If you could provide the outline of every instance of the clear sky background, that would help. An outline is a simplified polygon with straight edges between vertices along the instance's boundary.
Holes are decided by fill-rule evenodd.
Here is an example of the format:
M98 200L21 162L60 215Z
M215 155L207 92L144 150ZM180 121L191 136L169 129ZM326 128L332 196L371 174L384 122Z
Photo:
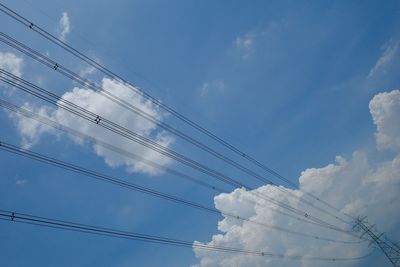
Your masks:
M385 162L392 162L391 183L371 189L371 195L385 195L387 186L395 191L387 193L394 206L400 201L392 192L399 192L399 132L400 113L392 112L387 120L392 139L379 141L373 119L380 118L369 102L379 93L386 92L387 98L375 99L377 109L390 102L393 110L398 111L400 80L400 1L60 1L4 0L3 3L102 63L144 90L279 172L297 185L302 171L334 164L340 168L344 163L336 159L338 155L356 169L360 160L354 152L361 153L366 160L365 172L355 172L338 177L337 183L349 183L349 188L329 193L310 186L319 175L304 174L304 186L317 192L324 192L342 207L357 184L350 181L354 177L363 181L364 174L379 176L376 181L388 181L378 172ZM0 208L92 224L207 243L218 232L217 225L223 218L112 186L0 151ZM0 226L0 255L5 266L187 266L197 264L208 255L196 257L193 250L94 236L2 222ZM17 145L24 145L33 150L166 192L213 206L215 193L163 173L156 174L127 167L113 156L96 153L89 143L80 144L70 137L41 129L27 129L21 120L1 110L0 115L0 140ZM61 95L79 86L0 43L0 67L11 68L24 78ZM1 13L0 30L14 37L88 78L101 82L104 77ZM258 187L263 185L179 139L168 135L171 148ZM361 210L379 222L390 221L379 228L399 241L400 232L395 230L400 222L397 208L387 208L387 213L377 206L370 214L368 209ZM2 86L1 97L19 105L27 103L34 109L52 114L54 107L42 108L45 104L32 97ZM149 107L166 122L235 158L222 147L153 107ZM350 266L389 266L385 258L376 251L369 259L348 264ZM156 158L161 163L210 182L221 184L175 163ZM111 115L130 126L131 120L111 110ZM199 266L230 266L210 256L210 265ZM278 253L287 251L287 247L268 245L268 249ZM80 122L67 117L69 126L80 127ZM86 100L99 110L106 107L96 106L92 95ZM155 137L159 130L149 127L149 136ZM300 266L299 262L284 261L286 266ZM278 262L253 264L279 266ZM324 255L335 256L336 249ZM123 144L112 138L111 143ZM114 162L106 164L105 157ZM367 251L355 249L358 254ZM336 188L334 180L330 188ZM144 126L137 120L139 128Z

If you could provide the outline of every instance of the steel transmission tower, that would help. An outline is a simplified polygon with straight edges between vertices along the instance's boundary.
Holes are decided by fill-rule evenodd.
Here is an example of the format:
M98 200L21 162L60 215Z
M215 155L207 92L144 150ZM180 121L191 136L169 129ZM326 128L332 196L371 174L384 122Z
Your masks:
M368 238L370 241L370 246L374 246L380 249L392 264L395 267L400 267L400 248L398 244L391 241L386 237L384 233L381 233L376 230L375 224L372 225L368 224L367 217L358 217L355 221L354 227L352 228L362 233L361 234L360 238Z

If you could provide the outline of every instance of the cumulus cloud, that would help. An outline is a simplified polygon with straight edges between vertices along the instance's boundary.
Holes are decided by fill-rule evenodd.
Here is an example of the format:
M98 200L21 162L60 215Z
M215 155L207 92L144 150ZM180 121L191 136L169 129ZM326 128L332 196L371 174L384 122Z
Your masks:
M19 77L23 76L22 75L22 71L23 63L24 63L23 58L19 57L13 53L9 52L0 52L0 68L4 69Z
M87 67L83 67L79 72L79 76L83 77L87 77L95 73L96 73L97 69L91 66L85 66Z
M60 18L58 27L59 29L59 37L62 41L66 41L66 38L67 36L70 32L70 20L67 12L63 12L61 18Z
M398 119L400 115L399 91L395 90L391 92L378 94L371 100L370 107L372 117L377 127L377 145L394 150L398 153L392 159L381 162L369 162L369 155L364 152L355 151L350 159L338 156L335 162L321 168L310 168L303 171L299 179L299 190L288 190L302 199L312 200L305 192L309 192L333 205L344 213L354 215L367 215L370 221L377 224L380 230L388 233L397 241L400 237L400 233L397 229L400 225L400 215L398 211L400 204L400 152L399 139L400 135ZM297 255L327 257L353 257L367 253L369 249L367 244L343 244L313 239L277 231L247 222L239 221L225 216L218 224L219 233L212 236L208 245L236 247L250 250L265 251L289 255ZM346 229L352 228L329 215L309 207L298 199L292 197L275 186L266 185L249 192L243 189L237 189L230 193L220 194L214 198L216 208L222 211L228 211L244 217L293 230L338 240L357 241L354 237L313 225L308 224L274 212L271 208L277 208L270 203L257 197L257 194L262 194L288 204L299 209L310 211L316 216ZM266 257L260 257L207 251L194 248L195 253L199 260L195 267L225 267L232 266L241 267L274 266L326 266L327 262L295 261L279 260ZM315 201L313 203L333 212L334 210ZM351 266L355 262L341 262L339 266ZM279 206L278 210L287 211ZM343 215L344 219L351 220Z
M86 64L81 66L78 75L79 73L79 76L87 78L90 76L94 76L93 75L98 73L96 68L90 65ZM101 64L101 60L95 56L93 55L91 55L91 58L96 62L100 64Z
M399 41L395 42L392 41L392 40L383 46L384 51L374 66L370 71L368 75L368 79L375 75L378 71L382 70L388 63L392 61L398 50L400 43Z
M371 100L369 106L374 122L376 126L377 130L376 134L377 144L379 148L387 148L395 150L400 150L400 90L394 90L388 93L387 92L378 94Z
M89 89L73 88L73 90L66 93L61 98L70 101L103 117L149 138L168 148L173 142L173 138L165 132L158 130L155 124L126 110L117 104ZM50 110L47 106L34 107L29 104L25 104L25 107L53 120L80 131L95 138L139 155L143 158L156 162L162 166L170 165L171 160L152 150L146 148L134 142L103 129L97 125L80 118L62 109ZM158 107L138 94L129 89L125 85L105 77L102 81L102 87L113 94L148 113L160 120L164 118L163 114L159 111ZM125 157L98 145L94 145L94 150L96 154L104 158L105 162L110 166L114 167L121 166L126 166L127 170L133 172L141 172L153 175L158 174L162 170L147 165L140 161ZM38 142L40 138L44 133L55 134L55 131L35 121L17 116L16 120L18 128L25 146L31 146ZM85 140L73 138L75 142L82 144Z
M46 125L42 124L37 121L30 119L18 114L10 113L10 117L15 120L18 129L21 135L22 141L22 146L27 149L38 143L41 136L46 133L52 133L53 129ZM50 107L44 106L37 107L29 103L25 103L22 107L30 111L33 111L41 116L48 118L51 111Z

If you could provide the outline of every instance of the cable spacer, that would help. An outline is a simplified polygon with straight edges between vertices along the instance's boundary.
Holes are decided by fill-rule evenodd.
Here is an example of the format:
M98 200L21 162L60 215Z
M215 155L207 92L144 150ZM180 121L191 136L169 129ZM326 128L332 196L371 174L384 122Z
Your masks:
M96 124L100 124L99 123L101 120L100 116L97 115L95 120Z

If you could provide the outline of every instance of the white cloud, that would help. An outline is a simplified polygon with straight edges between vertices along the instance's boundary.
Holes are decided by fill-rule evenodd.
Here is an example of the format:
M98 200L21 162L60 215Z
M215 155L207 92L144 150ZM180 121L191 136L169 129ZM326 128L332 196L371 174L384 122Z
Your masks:
M4 69L19 77L23 76L22 75L22 71L23 63L24 63L23 58L17 56L13 53L9 52L2 53L4 52L0 52L0 68Z
M215 80L217 81L204 82L200 89L200 96L204 97L207 96L211 93L215 93L215 92L219 93L223 92L226 88L226 85L224 81L220 80Z
M157 129L156 125L141 117L130 112L113 102L89 89L75 88L71 91L66 93L61 97L95 113L116 123L152 139L163 146L169 147L173 142L173 138L166 133ZM44 106L35 108L26 103L27 107L65 125L80 131L95 138L139 155L144 158L156 162L160 165L165 166L171 163L170 159L125 138L121 137L106 130L93 123L87 121L73 115L62 109L50 110ZM102 87L106 90L111 92L118 97L143 110L162 121L163 115L156 106L131 90L124 85L108 78L102 79ZM96 154L104 158L105 162L110 166L125 166L130 172L142 172L153 175L162 171L147 165L139 161L124 157L101 146L95 145L94 150ZM18 128L25 146L31 146L39 141L40 137L43 133L48 133L55 134L55 131L48 128L32 120L16 116ZM83 143L84 140L74 138L73 140L78 143Z
M383 46L385 50L377 61L375 65L370 71L368 75L368 79L375 75L378 71L382 70L388 63L390 63L396 54L400 45L400 41L394 42L392 40Z
M16 180L16 185L20 186L24 186L28 181L26 179L22 179L20 180Z
M66 40L67 35L70 33L70 22L69 17L67 13L68 12L63 12L62 15L61 19L60 17L58 28L59 26L59 38L63 41L65 42Z
M16 185L21 187L26 185L28 182L28 180L24 178L22 178L18 176L17 176L14 178L15 182Z
M399 139L400 135L399 126L400 111L399 90L380 94L373 98L370 105L371 113L378 129L377 136L377 144L397 151L397 155L393 159L382 162L368 162L369 155L363 152L356 151L350 159L337 156L336 162L321 168L309 168L302 172L299 179L300 189L291 192L302 198L308 197L302 192L310 192L331 204L347 214L368 216L370 222L376 223L379 229L389 234L394 240L398 240L400 233L397 229L400 225L400 214L398 210L400 203L400 152ZM250 223L236 220L226 216L218 224L219 233L214 235L208 245L236 247L243 249L272 252L289 255L297 255L327 257L353 257L367 253L369 249L367 245L331 243L320 240L316 240L281 232ZM236 189L233 193L219 195L214 198L215 208L255 220L301 232L341 240L356 241L353 237L297 221L289 217L275 213L271 210L272 204L258 198L243 189ZM243 267L272 266L276 267L285 266L327 266L326 262L276 260L266 257L258 257L202 250L194 248L195 253L199 260L197 267L226 267L230 266ZM279 190L275 186L265 185L253 191L281 201L299 209L306 209L305 204ZM338 225L344 228L346 225L325 214L311 208L312 213L318 217ZM355 262L341 262L339 266L352 266Z
M10 113L10 117L16 121L17 127L21 135L22 139L22 146L25 148L29 148L38 143L40 136L46 133L51 133L54 131L49 126L42 124L37 121L30 119L18 114ZM50 110L47 106L36 107L26 102L22 107L27 110L35 112L41 116L49 118Z
M252 48L253 44L253 40L250 36L246 36L242 38L241 37L237 37L235 41L236 46L239 48L245 49L248 50Z
M400 90L394 90L388 93L381 93L376 95L370 102L369 107L375 124L377 128L376 136L378 148L387 148L395 150L400 150Z
M242 58L245 59L247 59L251 54L253 50L254 41L255 37L255 34L251 33L247 33L242 37L237 37L234 42L236 48L240 50L242 54Z
M86 64L81 66L79 72L79 76L83 77L87 77L92 75L98 73L96 68L90 65ZM101 64L101 60L96 57L97 56L91 55L91 58L96 62L100 64Z
M87 67L83 67L79 72L79 76L83 77L87 77L95 73L96 73L97 69L91 66L85 66Z

